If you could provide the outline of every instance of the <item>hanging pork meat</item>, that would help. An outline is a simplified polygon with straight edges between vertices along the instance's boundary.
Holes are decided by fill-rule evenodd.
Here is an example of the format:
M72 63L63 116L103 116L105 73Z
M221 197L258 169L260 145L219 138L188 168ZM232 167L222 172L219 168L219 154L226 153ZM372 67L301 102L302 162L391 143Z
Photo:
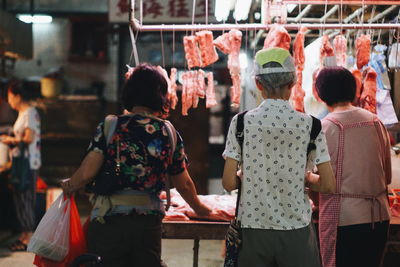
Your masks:
M230 50L230 43L229 39L230 33L228 32L221 35L214 40L213 43L219 50L225 54L229 54Z
M207 80L206 99L206 108L210 108L218 104L217 103L215 96L215 90L214 85L213 74L212 72L208 72L207 75Z
M359 106L360 102L361 93L362 87L362 75L361 71L357 69L354 69L351 71L354 78L355 78L356 84L356 90L355 97L353 101L353 105L355 106Z
M328 35L324 35L322 38L322 43L320 49L320 60L321 66L337 65L330 62L333 59L334 55L334 50L329 40L329 36Z
M293 46L293 54L295 62L296 70L297 81L295 85L292 89L290 98L292 105L294 109L300 112L304 112L304 99L305 93L302 87L302 74L304 67L305 60L304 49L305 32L307 31L307 27L301 27L295 38Z
M376 101L377 81L376 83L377 74L373 68L369 67L367 67L363 72L363 87L360 99L360 106L365 109L371 112L376 114Z
M242 35L241 31L233 29L229 32L230 52L228 58L228 67L231 77L232 81L231 94L231 99L232 105L239 106L240 104L241 90L240 67L239 55L240 51Z
M215 49L213 42L213 33L210 31L201 31L196 33L197 38L199 46L201 57L201 67L204 67L209 65L217 61L218 59L218 55Z
M347 63L347 42L346 38L342 35L337 35L334 39L333 41L334 51L336 59L337 66L346 67Z
M189 108L187 102L187 97L188 91L187 93L188 79L188 72L184 72L182 75L182 92L181 96L182 110L182 114L183 116L187 116L188 114L188 110Z
M356 43L356 54L357 68L361 70L363 66L367 65L370 59L371 44L371 40L370 35L364 35L364 34L357 38Z
M176 92L177 86L176 82L177 78L177 69L175 68L171 68L170 79L171 84L170 89L169 95L170 103L170 107L173 109L175 109L178 99Z
M185 36L183 39L184 49L185 53L185 57L187 61L188 67L190 69L194 67L200 67L201 65L201 61L200 52L199 50L197 36Z
M287 31L283 26L278 24L274 24L270 29L270 30L265 39L263 48L279 47L288 50L290 49L290 46L291 38Z
M198 97L203 99L205 96L206 87L205 80L205 72L201 69L197 71L196 85L197 93Z

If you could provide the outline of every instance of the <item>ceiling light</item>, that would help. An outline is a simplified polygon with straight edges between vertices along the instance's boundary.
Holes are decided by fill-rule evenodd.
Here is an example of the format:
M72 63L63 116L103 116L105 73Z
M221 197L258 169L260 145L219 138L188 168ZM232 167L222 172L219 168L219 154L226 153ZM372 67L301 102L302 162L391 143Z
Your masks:
M252 0L241 0L236 2L234 13L233 15L236 20L247 20L248 16L251 6Z
M216 0L215 7L215 16L217 21L226 21L228 18L230 11L230 9L226 7L229 5L230 5L230 0Z
M20 21L27 23L41 23L39 24L51 23L53 19L52 16L44 15L34 15L22 14L18 14L17 17Z

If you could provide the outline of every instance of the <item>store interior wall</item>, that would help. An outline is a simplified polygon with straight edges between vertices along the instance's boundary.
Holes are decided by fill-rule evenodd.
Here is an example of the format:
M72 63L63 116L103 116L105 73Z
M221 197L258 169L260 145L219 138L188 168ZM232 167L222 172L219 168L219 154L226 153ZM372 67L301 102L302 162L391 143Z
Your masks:
M34 56L32 60L17 60L14 69L13 75L19 78L34 78L39 79L48 73L63 68L63 77L65 81L63 90L65 94L73 94L77 91L84 91L91 86L93 82L104 82L104 98L108 101L115 102L117 99L117 88L118 84L117 67L117 58L118 44L110 37L108 41L108 58L107 62L69 62L69 52L71 40L71 33L70 35L71 24L69 20L65 18L55 18L51 24L33 24L34 52Z

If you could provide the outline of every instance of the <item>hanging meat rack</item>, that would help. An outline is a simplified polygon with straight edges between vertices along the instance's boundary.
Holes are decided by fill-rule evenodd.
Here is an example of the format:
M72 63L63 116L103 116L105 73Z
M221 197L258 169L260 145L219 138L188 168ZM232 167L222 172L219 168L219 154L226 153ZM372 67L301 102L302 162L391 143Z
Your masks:
M152 31L196 31L205 30L218 31L234 29L243 30L257 30L261 29L265 30L271 27L273 24L261 24L201 24L171 25L135 25L135 29L145 32ZM388 23L364 24L324 24L302 23L300 24L281 24L288 30L297 30L302 26L307 28L311 30L326 29L362 29L366 30L371 29L400 29L400 23L392 24Z

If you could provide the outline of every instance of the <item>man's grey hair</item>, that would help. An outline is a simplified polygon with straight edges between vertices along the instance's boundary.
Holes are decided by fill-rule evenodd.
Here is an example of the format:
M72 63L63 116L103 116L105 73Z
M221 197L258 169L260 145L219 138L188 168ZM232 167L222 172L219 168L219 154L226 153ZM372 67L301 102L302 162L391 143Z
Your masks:
M294 72L278 72L276 73L260 74L256 75L256 80L260 82L263 87L267 92L270 95L280 95L284 86L291 84L292 84L296 82L296 73ZM270 62L263 65L263 68L267 68L269 67L271 68L282 67L282 65L276 62Z

